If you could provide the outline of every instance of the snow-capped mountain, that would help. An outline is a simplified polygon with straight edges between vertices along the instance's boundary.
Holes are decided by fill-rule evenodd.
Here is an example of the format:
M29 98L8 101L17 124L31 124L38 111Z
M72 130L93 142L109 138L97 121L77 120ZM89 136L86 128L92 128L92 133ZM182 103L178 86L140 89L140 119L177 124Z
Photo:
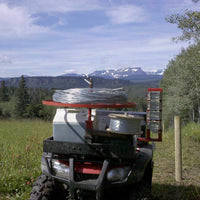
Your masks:
M102 77L107 78L124 79L124 78L126 79L132 76L139 75L143 75L143 76L147 74L140 68L138 67L133 68L129 67L130 68L123 68L114 70L112 69L113 70L108 70L94 71L93 73L89 74L89 76Z
M148 76L162 76L164 71L165 70L156 70L149 72L145 72L139 67L129 67L127 68L114 69L102 70L95 71L92 73L88 74L88 76L95 77L99 77L113 79L129 79L142 77L144 78ZM84 74L83 74L67 73L69 74L65 74L62 76L84 76Z
M164 69L158 69L160 70L155 70L150 72L146 72L147 75L161 75L161 77L164 73Z

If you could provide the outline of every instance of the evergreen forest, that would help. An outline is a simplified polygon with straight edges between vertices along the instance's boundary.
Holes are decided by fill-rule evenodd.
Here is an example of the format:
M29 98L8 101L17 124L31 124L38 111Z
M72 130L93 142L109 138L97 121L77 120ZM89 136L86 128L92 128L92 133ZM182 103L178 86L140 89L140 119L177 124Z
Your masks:
M52 90L37 88L27 88L25 78L22 76L19 83L18 87L14 87L14 86L7 87L4 80L1 81L0 92L0 118L11 118L15 119L20 118L38 118L46 120L48 120L52 119L54 112L55 109L50 107L45 106L42 104L42 100L47 99L51 99L52 94Z

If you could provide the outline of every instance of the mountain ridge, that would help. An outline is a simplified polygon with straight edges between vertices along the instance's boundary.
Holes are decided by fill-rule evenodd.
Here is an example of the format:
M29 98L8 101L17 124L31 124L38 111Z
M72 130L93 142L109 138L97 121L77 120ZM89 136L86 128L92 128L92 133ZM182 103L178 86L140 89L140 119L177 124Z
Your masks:
M105 70L99 70L92 73L88 74L88 76L93 78L94 87L104 87L109 88L124 87L128 87L133 84L152 85L158 85L159 81L162 79L162 75L157 75L156 72L146 74L142 69L137 67L133 68L129 67L130 68L124 68L113 70L115 69ZM58 76L29 76L23 75L25 79L28 88L46 88L50 89L54 88L61 89L73 88L88 87L87 83L83 80L87 76L83 74L69 73L71 74L65 74ZM5 81L7 86L17 87L21 78L19 77L14 77L12 78L3 78ZM158 72L161 73L161 71ZM0 80L1 82L1 77Z
M155 70L151 72L147 72L143 71L140 67L125 67L127 68L113 69L101 70L97 70L91 73L87 74L88 76L95 77L99 77L109 79L126 79L130 80L137 76L141 76L140 78L140 80L142 76L144 78L147 76L162 76L164 71L165 70L158 69L160 70ZM62 76L73 76L75 77L80 76L84 76L84 74L69 73L61 75Z

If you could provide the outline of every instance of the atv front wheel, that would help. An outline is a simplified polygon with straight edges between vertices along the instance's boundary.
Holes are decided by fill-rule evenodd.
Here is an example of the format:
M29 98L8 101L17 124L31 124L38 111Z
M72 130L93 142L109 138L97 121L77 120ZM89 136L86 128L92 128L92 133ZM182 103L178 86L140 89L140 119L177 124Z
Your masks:
M34 184L30 194L30 196L29 200L56 200L54 199L64 200L66 192L65 193L64 188L59 187L59 188L55 185L52 179L47 176L43 174L39 176Z
M151 196L152 177L153 169L153 164L154 163L150 162L147 167L145 171L144 175L141 181L133 185L132 186L129 190L129 200L150 200Z

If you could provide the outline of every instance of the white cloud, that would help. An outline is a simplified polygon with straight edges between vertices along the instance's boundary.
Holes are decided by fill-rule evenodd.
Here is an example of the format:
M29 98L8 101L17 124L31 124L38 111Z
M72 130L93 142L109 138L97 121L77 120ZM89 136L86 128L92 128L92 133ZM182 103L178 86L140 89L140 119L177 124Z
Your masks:
M149 41L149 45L155 46L155 45L159 46L160 45L165 45L170 43L171 44L175 44L171 41L173 40L171 38L173 37L168 36L170 37L161 37L151 38Z
M148 18L146 13L142 7L140 7L133 5L124 5L122 6L114 7L107 11L107 15L110 19L113 24L118 24L133 23L137 23L146 21Z
M16 7L10 8L8 5L4 4L0 4L0 11L1 15L0 20L0 35L6 38L10 38L10 37L14 38L18 37L20 38L29 35L36 34L40 34L48 31L48 29L38 25L34 24L35 19L24 9L21 7Z
M89 29L88 31L92 33L105 33L105 30L107 32L108 31L106 26L102 25L98 25L100 26L95 26Z
M9 56L3 55L1 55L0 58L0 65L3 64L12 64L12 60Z
M62 18L59 18L58 25L63 26L67 25L68 24L66 20Z
M77 70L73 69L68 69L63 72L67 74L72 73L77 73Z
M21 6L25 7L30 11L28 12L35 13L40 12L40 13L59 12L59 13L77 11L85 11L101 9L100 1L96 0L22 0L18 1L8 0L0 0L1 1L10 3L12 5L17 6Z

